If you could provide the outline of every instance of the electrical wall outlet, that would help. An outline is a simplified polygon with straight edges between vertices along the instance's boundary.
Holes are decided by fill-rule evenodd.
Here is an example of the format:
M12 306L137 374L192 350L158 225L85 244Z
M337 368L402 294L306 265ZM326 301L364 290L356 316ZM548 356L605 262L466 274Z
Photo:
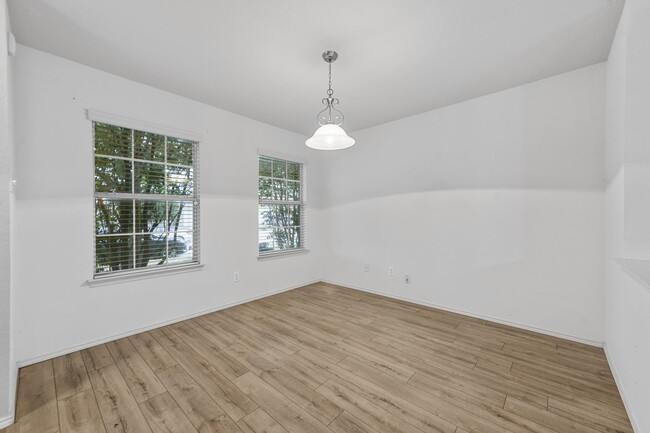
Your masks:
M405 284L410 284L411 282L411 278L410 274L405 274L404 279Z
M370 265L368 264L364 264L363 267L363 271L365 272L369 272L370 270Z
M233 281L235 282L239 282L240 280L240 273L239 271L235 271L233 274Z
M393 277L395 276L394 268L393 266L389 266L388 269L388 276Z

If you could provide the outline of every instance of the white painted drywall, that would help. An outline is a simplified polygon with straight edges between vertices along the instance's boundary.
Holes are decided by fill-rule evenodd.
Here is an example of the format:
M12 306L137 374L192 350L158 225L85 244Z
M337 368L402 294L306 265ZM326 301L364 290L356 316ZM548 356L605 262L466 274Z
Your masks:
M9 422L13 415L13 394L16 370L12 357L11 345L12 341L12 330L11 323L12 319L11 304L12 278L12 263L11 250L13 199L11 190L12 146L12 139L11 90L12 85L11 62L7 54L7 33L10 29L6 0L0 0L0 429Z
M289 132L19 45L15 79L16 198L15 251L15 359L22 363L149 326L238 302L271 292L306 284L319 278L316 255L311 253L267 261L257 261L257 148L263 148L308 159L310 186L320 183L318 162L304 145L304 137ZM201 173L201 230L203 271L90 288L85 283L93 274L93 189L92 128L83 111L88 108L202 134L206 137L200 145ZM308 223L317 225L319 207L316 194L309 194ZM308 246L317 251L318 233L313 232ZM241 282L233 283L233 271L240 271Z
M605 64L600 64L351 134L358 143L348 151L327 153L323 156L328 194L323 219L327 223L326 265L323 275L327 280L429 304L591 342L603 342L603 216L603 173ZM388 277L388 266L395 267L395 278ZM363 263L370 263L370 273L363 272ZM404 274L411 274L411 284L404 283Z
M650 268L650 237L650 106L650 83L647 78L650 74L650 5L647 1L627 0L609 57L607 69L605 232L605 335L606 353L636 433L650 431L650 321L650 291L615 262L617 258L645 260Z

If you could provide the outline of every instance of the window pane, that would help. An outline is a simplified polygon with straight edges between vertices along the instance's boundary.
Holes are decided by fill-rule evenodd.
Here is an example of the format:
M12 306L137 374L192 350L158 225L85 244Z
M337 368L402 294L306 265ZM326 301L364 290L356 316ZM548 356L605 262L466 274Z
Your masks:
M193 257L193 232L176 232L169 234L168 241L169 249L168 262L177 264L192 261Z
M167 166L167 194L174 195L193 195L193 172L192 168L187 167L171 166Z
M300 180L300 163L290 162L288 160L287 165L287 178L291 180Z
M144 194L165 194L165 166L162 164L146 163L138 162L134 162L135 193Z
M193 142L191 141L168 137L167 140L167 163L180 164L189 166L193 165Z
M194 241L194 203L190 201L184 202L172 202L136 201L136 228L139 233L136 237L136 267L150 267L173 263L191 262L195 260L193 247Z
M263 157L259 157L259 175L262 176L271 177L272 175L272 166L273 164L271 159Z
M287 228L280 228L274 229L273 233L274 245L276 250L282 250L300 247L299 228L293 227Z
M145 234L136 235L136 255L135 266L138 268L142 268L152 266L157 266L165 264L166 260L166 255L167 247L166 236L164 233L160 235Z
M124 270L133 268L133 236L96 236L96 273L101 273Z
M95 153L103 155L131 158L131 136L132 130L116 126L100 123L94 123L95 149Z
M164 233L166 230L165 224L166 218L166 203L163 201L153 201L135 200L135 233Z
M259 225L261 228L299 226L300 224L300 205L280 205L270 204L268 205L260 206L259 211Z
M275 160L274 158L273 163L273 177L276 178L286 178L286 161L282 160Z
M260 229L271 227L273 227L275 222L271 208L275 205L260 205L258 209L258 224Z
M95 217L96 235L108 234L133 233L133 201L129 200L113 200L95 199Z
M194 203L190 201L183 201L181 202L169 202L168 205L169 209L168 214L168 222L166 226L172 235L176 232L183 231L194 231Z
M271 179L267 178L259 178L259 187L258 189L259 199L272 199L272 183Z
M169 264L175 264L188 263L194 261L193 248L193 238L194 234L191 232L178 232L176 233L146 234L136 235L136 267L154 267Z
M284 220L283 221L285 226L300 226L300 215L301 207L298 205L288 205L286 206L279 206L283 209L282 211Z
M165 158L165 140L164 136L147 132L139 131L134 131L134 157L137 159L152 161L164 162Z
M287 181L287 200L294 201L300 201L300 182L294 181Z
M274 179L273 182L273 199L283 201L287 199L286 186L286 181L282 180Z
M131 181L131 162L120 159L113 159L97 156L95 159L95 192L115 192L120 193L127 192L131 192L132 188Z
M261 227L259 230L258 238L259 248L259 252L274 251L273 233L273 229Z

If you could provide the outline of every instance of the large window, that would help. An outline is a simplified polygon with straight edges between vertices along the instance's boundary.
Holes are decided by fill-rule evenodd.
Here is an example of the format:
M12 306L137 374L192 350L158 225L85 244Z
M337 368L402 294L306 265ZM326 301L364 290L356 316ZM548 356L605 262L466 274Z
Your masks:
M95 267L94 272L95 278L114 275L150 271L166 267L199 263L199 218L198 163L197 142L93 121L94 146Z
M303 250L305 239L304 209L305 201L305 174L304 165L298 162L272 157L259 155L259 179L258 196L259 200L258 213L258 241L260 257Z

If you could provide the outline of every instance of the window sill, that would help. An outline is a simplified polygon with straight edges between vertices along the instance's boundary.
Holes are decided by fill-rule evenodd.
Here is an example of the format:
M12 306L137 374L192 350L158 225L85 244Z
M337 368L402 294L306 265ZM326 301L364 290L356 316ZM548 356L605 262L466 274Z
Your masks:
M197 263L184 265L172 266L166 268L129 273L106 276L88 280L86 282L89 287L103 286L141 280L143 280L165 276L191 272L200 271L204 265Z
M260 255L258 255L258 261L263 261L285 257L299 255L308 253L310 251L307 249L302 248L293 250L273 252Z

